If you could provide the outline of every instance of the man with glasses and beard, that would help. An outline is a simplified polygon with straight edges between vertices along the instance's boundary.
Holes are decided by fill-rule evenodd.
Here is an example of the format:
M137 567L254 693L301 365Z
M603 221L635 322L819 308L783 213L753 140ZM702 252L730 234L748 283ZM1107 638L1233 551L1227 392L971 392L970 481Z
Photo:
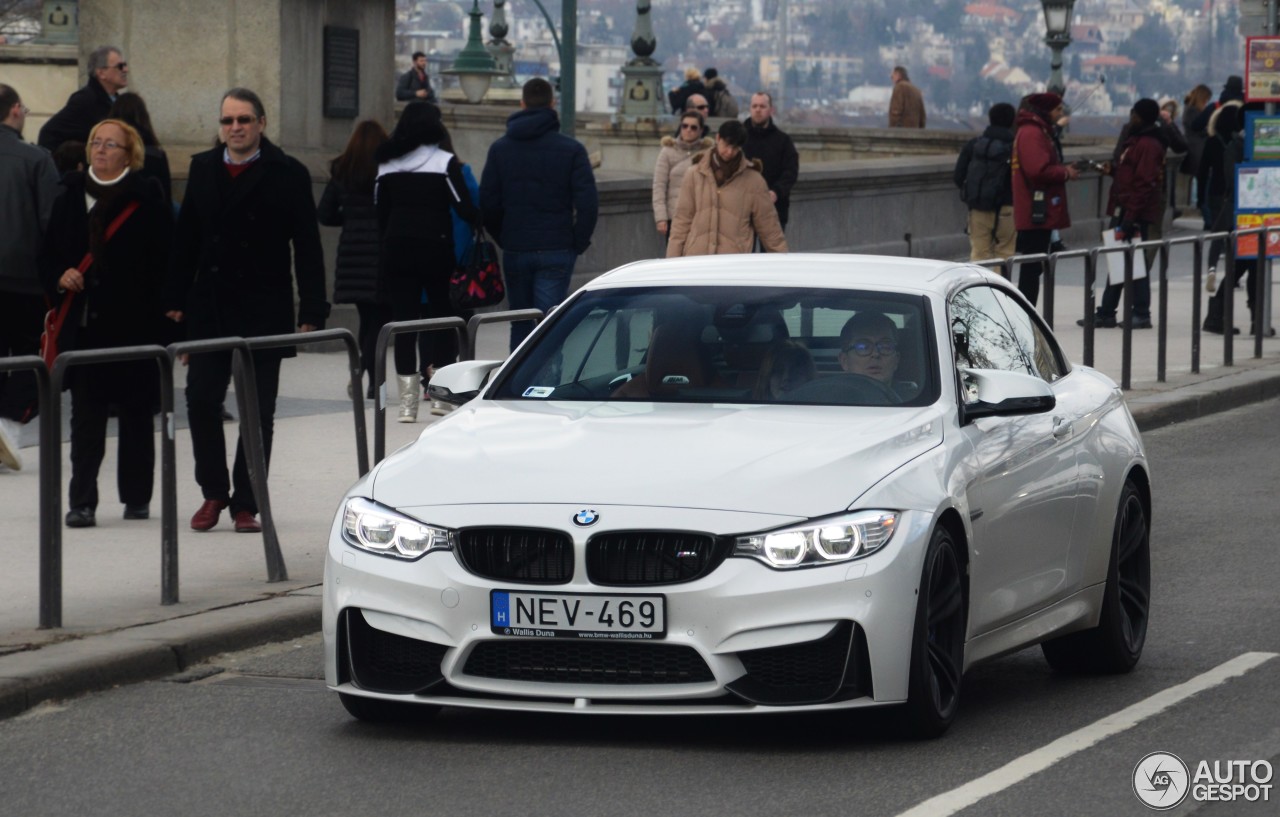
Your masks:
M52 152L67 141L87 142L90 130L108 116L115 100L129 84L129 67L120 50L110 45L97 48L90 55L88 61L88 83L69 97L64 107L45 123L38 134L38 144Z
M168 316L186 326L188 340L276 335L294 332L294 277L298 293L297 331L305 332L323 328L329 309L325 294L323 256L309 171L265 137L266 115L259 96L246 88L233 88L223 95L220 114L220 143L212 150L195 155L191 161L186 192L177 225L165 303ZM231 378L231 352L193 354L189 361L186 395L196 474L205 501L191 519L192 530L207 531L217 524L221 511L229 506L236 532L259 533L258 507L249 478L243 440L238 441L233 470L228 476L221 410ZM291 348L258 351L253 354L259 411L265 455L269 463L281 360L297 353Z

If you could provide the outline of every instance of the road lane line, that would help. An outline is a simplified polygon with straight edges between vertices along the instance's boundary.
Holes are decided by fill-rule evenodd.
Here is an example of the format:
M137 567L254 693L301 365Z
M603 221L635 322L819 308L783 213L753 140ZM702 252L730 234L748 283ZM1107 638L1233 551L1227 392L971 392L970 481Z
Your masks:
M1178 704L1188 698L1240 676L1276 657L1280 654L1264 652L1252 652L1243 654L1181 684L1171 687L1073 732L1018 758L991 772L954 789L931 798L902 813L897 817L948 817L1061 762L1066 758L1092 746Z

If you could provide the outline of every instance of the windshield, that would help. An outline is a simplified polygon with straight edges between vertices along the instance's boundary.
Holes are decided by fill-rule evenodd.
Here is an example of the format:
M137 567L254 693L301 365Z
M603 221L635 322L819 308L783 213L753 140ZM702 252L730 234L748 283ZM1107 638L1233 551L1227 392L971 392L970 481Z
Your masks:
M607 289L583 293L558 310L489 393L491 399L843 405L928 405L937 398L937 376L926 300L920 296L862 291L764 287L689 287Z

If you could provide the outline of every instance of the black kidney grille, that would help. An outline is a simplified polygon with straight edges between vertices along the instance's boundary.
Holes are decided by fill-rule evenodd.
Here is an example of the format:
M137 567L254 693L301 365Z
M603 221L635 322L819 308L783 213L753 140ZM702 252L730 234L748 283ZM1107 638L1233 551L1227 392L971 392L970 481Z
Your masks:
M562 533L548 530L517 528L473 528L460 531L457 555L466 569L479 576L496 580L536 584L566 583L572 578L574 567L573 547L570 538Z
M719 566L728 553L729 540L704 534L674 531L623 531L606 533L592 537L587 545L586 558L588 577L592 583L602 585L657 585L692 581L706 575Z
M478 643L469 656L464 669L465 674L479 677L530 682L617 685L682 684L712 681L714 676L698 652L691 647L679 645L562 641L490 641Z

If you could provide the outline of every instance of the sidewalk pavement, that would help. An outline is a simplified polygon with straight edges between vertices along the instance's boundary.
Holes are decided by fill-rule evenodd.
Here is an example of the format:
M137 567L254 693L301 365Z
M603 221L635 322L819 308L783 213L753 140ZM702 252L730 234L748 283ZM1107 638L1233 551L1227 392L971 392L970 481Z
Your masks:
M35 423L21 430L25 468L17 473L0 468L0 515L7 521L0 535L0 557L8 567L0 576L0 717L8 717L45 702L177 672L224 652L316 632L320 625L320 588L327 537L340 497L358 476L353 418L345 394L346 354L305 353L285 362L282 373L270 483L272 508L289 580L268 584L261 535L235 533L226 515L211 532L190 531L186 521L200 502L179 394L177 453L179 540L179 603L160 605L159 481L150 521L123 520L112 483L116 465L114 445L109 443L99 480L102 497L95 529L63 529L63 629L38 630L38 471ZM1237 335L1233 367L1222 367L1222 336L1203 335L1201 373L1191 374L1190 252L1175 255L1169 282L1168 382L1156 382L1156 331L1134 331L1132 387L1125 398L1144 431L1280 395L1280 339L1265 339L1263 358L1254 358L1252 336ZM1083 330L1075 324L1083 305L1082 274L1065 262L1057 277L1055 332L1074 363L1082 359ZM1095 366L1120 381L1120 330L1097 330ZM424 406L417 424L387 423L387 451L409 443L433 420ZM505 349L505 325L483 326L478 342L480 357L501 357ZM1237 326L1248 327L1243 291L1236 291ZM370 452L372 448L372 402L365 401ZM68 446L62 446L64 484L69 475ZM229 449L234 443L235 423L228 423Z

